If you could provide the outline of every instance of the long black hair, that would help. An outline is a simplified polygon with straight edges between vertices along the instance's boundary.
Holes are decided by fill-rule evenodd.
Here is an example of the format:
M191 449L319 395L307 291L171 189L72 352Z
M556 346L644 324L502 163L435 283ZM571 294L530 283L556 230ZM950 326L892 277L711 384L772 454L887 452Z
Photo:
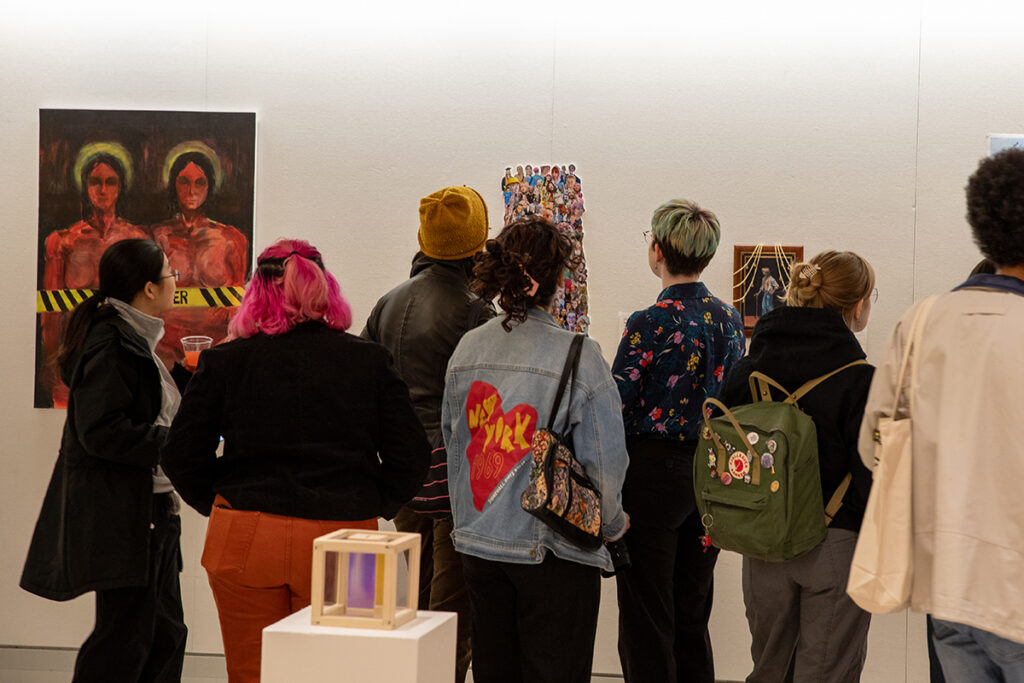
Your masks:
M102 305L104 298L111 297L130 303L149 281L159 284L164 261L163 251L156 243L149 239L133 238L115 242L104 251L99 264L99 287L93 294L74 309L68 322L57 360L62 366L84 341L91 325L96 320L117 315L112 307Z

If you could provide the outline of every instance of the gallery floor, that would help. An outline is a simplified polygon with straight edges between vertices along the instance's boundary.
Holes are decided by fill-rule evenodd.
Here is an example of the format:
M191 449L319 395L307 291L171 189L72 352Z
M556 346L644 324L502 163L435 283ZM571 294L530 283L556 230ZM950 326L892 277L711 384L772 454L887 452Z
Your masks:
M69 649L57 649L0 647L0 683L65 683L70 679L73 668L76 651ZM210 655L187 655L181 683L226 683L227 679L222 656ZM592 683L614 683L623 679L618 676L597 676L592 679ZM467 683L472 683L471 672Z

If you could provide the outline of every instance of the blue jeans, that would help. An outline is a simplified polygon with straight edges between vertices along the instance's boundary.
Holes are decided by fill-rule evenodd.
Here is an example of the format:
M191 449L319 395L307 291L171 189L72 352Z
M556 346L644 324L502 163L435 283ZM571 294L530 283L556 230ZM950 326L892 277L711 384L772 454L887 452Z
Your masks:
M989 681L996 683L1024 683L1024 644L1006 639L984 630L958 623L947 621L933 617L933 641L946 679L952 682L965 682L978 683Z

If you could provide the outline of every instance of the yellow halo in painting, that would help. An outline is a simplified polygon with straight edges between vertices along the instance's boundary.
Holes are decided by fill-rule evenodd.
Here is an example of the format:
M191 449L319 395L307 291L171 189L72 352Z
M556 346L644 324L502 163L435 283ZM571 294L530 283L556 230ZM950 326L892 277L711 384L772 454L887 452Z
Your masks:
M119 162L124 170L124 191L131 186L133 178L133 168L130 155L124 146L117 142L103 141L88 143L79 150L73 169L73 181L78 191L82 192L82 182L81 175L83 170L95 157L105 154L112 156Z
M170 181L170 171L175 161L183 154L191 152L196 152L204 155L212 165L214 172L214 190L218 192L223 183L223 175L217 153L209 146L199 140L193 140L180 143L171 149L165 158L161 177L162 187L166 188Z

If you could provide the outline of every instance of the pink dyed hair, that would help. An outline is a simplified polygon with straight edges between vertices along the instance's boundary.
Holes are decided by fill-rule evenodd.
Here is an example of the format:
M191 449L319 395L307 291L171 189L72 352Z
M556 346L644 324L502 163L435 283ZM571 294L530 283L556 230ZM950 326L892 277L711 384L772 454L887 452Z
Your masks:
M241 306L229 325L229 336L246 338L261 333L273 335L289 332L296 324L309 320L320 320L332 328L344 331L350 327L352 319L350 306L342 295L337 281L323 266L321 255L317 249L304 240L281 239L263 251L257 259L257 267L247 286Z

